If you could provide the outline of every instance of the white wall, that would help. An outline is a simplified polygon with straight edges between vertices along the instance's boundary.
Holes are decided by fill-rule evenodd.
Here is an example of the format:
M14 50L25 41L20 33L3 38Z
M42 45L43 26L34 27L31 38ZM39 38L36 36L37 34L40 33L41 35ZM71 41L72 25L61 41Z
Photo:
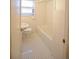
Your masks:
M53 27L53 0L49 1L51 0L48 1L44 3L46 3L46 7L44 6L46 8L45 11L46 14L44 14L45 16L44 22L45 20L44 24L46 25L42 26L42 27L45 32L50 36L52 37L52 35L53 31L52 33Z
M46 3L44 2L36 2L36 15L35 15L37 23L38 23L38 26L42 26L45 25L46 21Z

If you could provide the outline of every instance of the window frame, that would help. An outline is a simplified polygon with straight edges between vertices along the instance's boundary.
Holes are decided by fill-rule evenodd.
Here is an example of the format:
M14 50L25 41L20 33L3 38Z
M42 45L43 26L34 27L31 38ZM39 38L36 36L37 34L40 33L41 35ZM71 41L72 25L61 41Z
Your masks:
M33 7L22 7L21 5L21 16L34 16L35 14L35 1L33 0L26 0L29 1L33 1L34 5ZM22 13L22 8L31 9L32 9L32 13ZM22 3L22 0L21 1Z

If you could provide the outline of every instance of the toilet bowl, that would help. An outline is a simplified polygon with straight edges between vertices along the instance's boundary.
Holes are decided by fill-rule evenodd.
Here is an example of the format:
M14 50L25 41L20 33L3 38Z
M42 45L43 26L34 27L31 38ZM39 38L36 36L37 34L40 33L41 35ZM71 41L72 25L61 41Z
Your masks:
M22 23L21 26L21 31L25 33L28 33L32 32L32 29L29 24L25 23Z

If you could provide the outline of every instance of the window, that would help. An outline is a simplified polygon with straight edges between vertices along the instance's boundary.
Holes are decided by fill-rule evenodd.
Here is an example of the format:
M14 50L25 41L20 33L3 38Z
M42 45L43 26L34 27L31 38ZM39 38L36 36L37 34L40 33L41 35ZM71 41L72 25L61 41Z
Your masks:
M33 16L34 14L34 0L21 0L21 15L24 16Z
M14 5L16 5L16 9L17 15L20 15L20 0L16 0L16 4Z

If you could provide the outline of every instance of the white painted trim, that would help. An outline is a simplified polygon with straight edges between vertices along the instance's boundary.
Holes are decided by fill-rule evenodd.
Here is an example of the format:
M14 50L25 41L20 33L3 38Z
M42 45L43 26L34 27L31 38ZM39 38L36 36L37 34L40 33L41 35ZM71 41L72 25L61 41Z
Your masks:
M42 34L47 38L50 40L52 40L52 39L41 27L37 27L37 31L38 30L40 34Z

